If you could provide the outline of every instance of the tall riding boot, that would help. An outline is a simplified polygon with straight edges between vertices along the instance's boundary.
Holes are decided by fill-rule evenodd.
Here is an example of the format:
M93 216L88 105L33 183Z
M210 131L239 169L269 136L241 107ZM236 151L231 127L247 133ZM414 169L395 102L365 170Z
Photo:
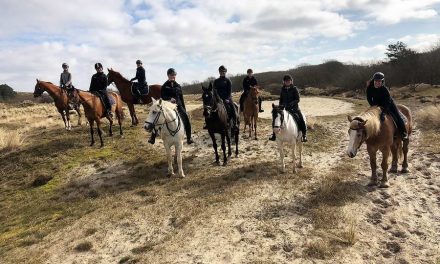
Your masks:
M391 115L393 116L396 123L398 129L401 134L402 138L403 141L408 140L408 136L405 124L403 119L399 112L398 108L397 107L393 102L390 106L389 110Z
M245 95L246 97L245 92L243 92L240 97L239 103L240 107L240 112L243 112L244 108L244 105Z
M191 144L194 143L194 142L191 136L191 126L188 115L187 114L183 107L179 106L178 107L178 112L182 120L184 126L187 139L187 144Z
M262 108L262 101L261 97L258 97L259 109L260 114L261 112L265 112L264 111Z
M299 127L302 132L302 142L306 142L308 141L307 136L307 127L302 114L300 110L297 111L299 122Z
M105 110L106 108L106 116L111 119L113 118L113 115L111 109L111 104L108 95L106 91L103 91L100 93L103 99Z

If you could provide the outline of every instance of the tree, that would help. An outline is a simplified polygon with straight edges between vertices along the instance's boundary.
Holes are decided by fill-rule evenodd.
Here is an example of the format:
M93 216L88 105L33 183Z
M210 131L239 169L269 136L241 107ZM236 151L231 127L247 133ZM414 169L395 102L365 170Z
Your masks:
M12 98L16 96L16 92L9 86L7 84L3 84L1 85L0 86L0 100L7 100Z
M416 54L416 52L408 48L406 44L400 41L398 41L394 44L389 44L387 50L385 53L390 60L391 63L395 63L402 59L407 58L411 56Z

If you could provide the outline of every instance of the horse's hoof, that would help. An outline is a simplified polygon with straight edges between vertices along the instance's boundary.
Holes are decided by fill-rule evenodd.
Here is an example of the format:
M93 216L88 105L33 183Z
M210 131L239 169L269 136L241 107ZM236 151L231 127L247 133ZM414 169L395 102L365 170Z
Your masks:
M295 169L293 169L293 173L296 174L297 172L297 170Z
M89 145L92 146L94 145L94 142L93 142Z
M370 180L370 182L366 185L370 187L372 186L376 186L377 185L377 181L375 180Z
M103 148L104 146L104 144L102 144L101 143L100 148Z
M401 173L408 173L411 171L407 168L402 168Z
M297 167L298 168L303 168L303 165L302 164L298 164Z
M182 174L178 176L181 178L185 178L185 176L186 175Z
M219 166L220 166L220 161L218 160L214 162L216 163L215 164Z
M109 137L112 137L113 135L114 134L109 134Z
M227 166L228 162L226 161L221 165L223 166Z
M392 167L389 171L389 173L397 173L397 167Z
M388 181L384 182L381 182L379 186L381 188L387 188L391 186L389 184Z

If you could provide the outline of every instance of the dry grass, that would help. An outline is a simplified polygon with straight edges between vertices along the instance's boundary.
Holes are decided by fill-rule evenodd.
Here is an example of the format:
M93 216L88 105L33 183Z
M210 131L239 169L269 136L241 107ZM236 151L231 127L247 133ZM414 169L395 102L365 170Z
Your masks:
M416 113L417 123L418 127L419 127L426 130L430 129L439 130L440 128L440 106L438 105L430 105L420 110Z
M319 259L325 259L334 255L334 252L331 245L330 244L327 240L319 239L319 240L312 242L308 243L305 248L304 253L307 257Z
M14 151L19 149L23 146L25 139L25 135L19 132L15 131L7 131L3 129L0 129L0 150L5 152Z

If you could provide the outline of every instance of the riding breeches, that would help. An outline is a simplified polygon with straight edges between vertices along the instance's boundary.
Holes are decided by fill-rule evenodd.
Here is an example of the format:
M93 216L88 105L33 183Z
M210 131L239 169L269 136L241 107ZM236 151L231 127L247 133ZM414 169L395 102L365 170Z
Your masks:
M185 128L185 132L187 137L187 139L191 138L191 126L188 115L186 111L183 107L184 106L178 105L177 108L178 113L181 118Z

